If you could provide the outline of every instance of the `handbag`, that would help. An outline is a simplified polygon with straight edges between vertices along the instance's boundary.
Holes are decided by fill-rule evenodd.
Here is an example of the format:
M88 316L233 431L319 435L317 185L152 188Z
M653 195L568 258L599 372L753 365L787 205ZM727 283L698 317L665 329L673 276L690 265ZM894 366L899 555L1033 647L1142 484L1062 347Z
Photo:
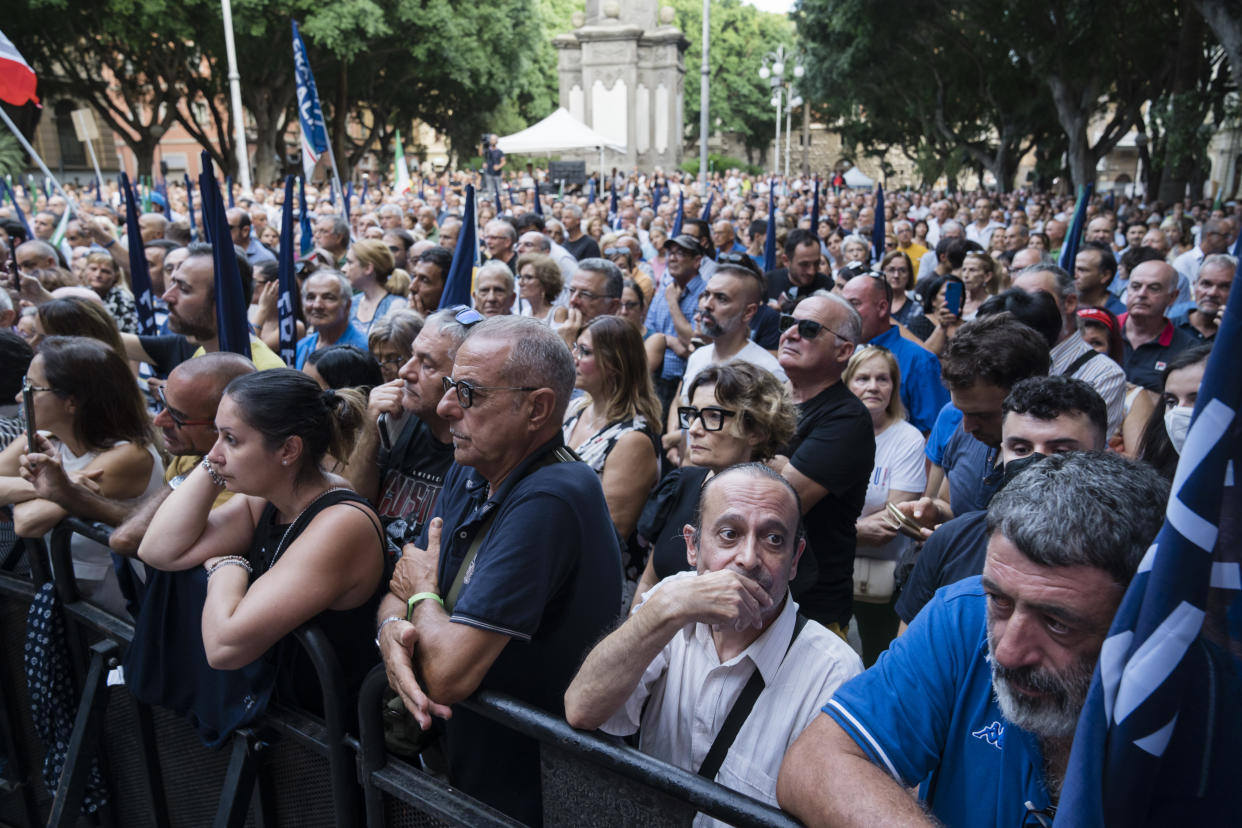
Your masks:
M855 557L853 570L854 600L869 603L885 604L892 599L894 593L896 561L861 557Z

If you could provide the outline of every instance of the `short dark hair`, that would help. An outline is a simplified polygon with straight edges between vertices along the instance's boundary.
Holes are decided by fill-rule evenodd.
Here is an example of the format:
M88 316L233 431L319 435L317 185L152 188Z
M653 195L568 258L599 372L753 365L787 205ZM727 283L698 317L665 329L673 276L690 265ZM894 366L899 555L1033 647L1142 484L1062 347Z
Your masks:
M711 238L711 228L709 222L699 219L694 219L688 218L683 220L683 228L686 226L693 226L699 231L698 240L703 251L703 255L714 260L717 252Z
M1003 416L1011 413L1024 414L1046 421L1068 413L1081 413L1087 416L1100 435L1099 441L1102 445L1108 435L1107 407L1102 397L1091 385L1081 380L1058 375L1028 377L1014 385L1002 404Z
M1011 288L984 301L977 311L977 318L982 318L1005 312L1013 314L1017 319L1040 333L1047 342L1050 350L1057 344L1064 324L1064 319L1055 300L1047 293L1043 291L1029 293L1018 288Z
M144 242L144 248L158 248L164 251L166 254L182 246L175 241L165 238L159 238Z
M453 252L444 247L434 246L421 253L417 258L416 263L429 263L437 267L440 271L442 279L446 279L452 266Z
M1038 461L1003 487L990 502L987 517L988 534L1003 534L1030 562L1046 567L1087 566L1105 571L1122 589L1128 585L1163 522L1169 484L1146 464L1133 462L1113 452L1067 452Z
M619 267L607 258L592 257L578 261L578 269L597 273L605 277L604 296L608 298L620 298L624 287L624 275Z
M21 336L11 329L0 329L0 398L11 401L20 390L23 378L34 355L33 349Z
M1148 261L1160 261L1165 259L1156 248L1140 245L1126 250L1121 256L1120 265L1125 269L1126 273L1130 273L1139 265Z
M792 258L797 248L813 242L818 248L820 243L818 237L810 230L802 228L795 228L789 232L785 240L784 251L787 257Z
M1026 377L1047 375L1051 364L1049 348L1044 338L1036 331L1020 321L1012 313L1003 312L965 323L954 338L950 340L942 360L942 378L949 388L969 389L981 381L1008 390Z
M316 370L331 389L350 388L365 389L368 394L370 389L384 382L378 363L369 353L354 345L339 344L312 351L307 357L306 364L315 366Z
M516 217L516 228L519 234L527 230L533 229L543 233L546 227L546 223L544 217L534 212L525 212Z
M1099 269L1114 275L1117 270L1117 262L1111 247L1103 243L1091 241L1083 243L1078 252L1095 251L1099 253Z

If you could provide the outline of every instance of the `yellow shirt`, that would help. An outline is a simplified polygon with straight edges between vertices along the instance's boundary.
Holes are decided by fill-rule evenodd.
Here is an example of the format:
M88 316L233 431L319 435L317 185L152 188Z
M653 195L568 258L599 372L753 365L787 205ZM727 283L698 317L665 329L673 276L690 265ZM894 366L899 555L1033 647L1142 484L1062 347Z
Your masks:
M166 483L176 477L186 477L202 462L202 455L175 455L166 467L164 477ZM216 497L212 508L218 507L232 497L234 493L224 488Z
M913 242L908 247L904 248L898 246L897 250L906 254L910 259L912 264L913 276L911 286L917 281L919 268L922 257L928 252L928 248Z
M250 345L252 354L251 359L259 371L288 367L281 358L256 337L252 335L250 339ZM202 356L206 350L201 346L193 353L192 358Z

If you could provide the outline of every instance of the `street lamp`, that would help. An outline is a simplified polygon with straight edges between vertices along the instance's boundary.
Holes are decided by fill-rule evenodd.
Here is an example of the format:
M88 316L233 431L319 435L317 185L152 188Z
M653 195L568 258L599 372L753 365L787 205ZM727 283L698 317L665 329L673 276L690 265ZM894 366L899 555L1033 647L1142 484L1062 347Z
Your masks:
M791 69L789 65L790 56L786 55L783 43L773 52L765 56L763 64L759 70L760 78L769 82L772 92L772 104L776 109L775 140L774 144L775 154L773 169L776 175L781 175L781 148L780 144L782 111L782 107L787 101L789 113L786 117L791 118L791 111L794 106L801 105L801 100L796 98L792 86L792 81L786 78L787 71L795 79L801 79L805 70L800 60ZM786 151L785 174L788 177L789 136L791 124L786 123Z

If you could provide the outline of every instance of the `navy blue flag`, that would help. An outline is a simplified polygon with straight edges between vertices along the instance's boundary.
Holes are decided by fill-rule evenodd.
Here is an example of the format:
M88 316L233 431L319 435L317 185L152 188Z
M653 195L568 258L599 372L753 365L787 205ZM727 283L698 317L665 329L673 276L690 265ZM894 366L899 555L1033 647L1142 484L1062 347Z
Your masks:
M439 307L443 309L461 305L470 305L473 272L477 250L476 228L477 220L475 205L475 193L473 185L467 184L465 201L459 234L450 269L446 278Z
M700 217L701 221L710 221L711 217L711 211L714 199L714 192L709 194L709 197L703 210Z
M0 207L6 202L7 198L7 185L4 180L0 179Z
M775 187L774 182L770 184L769 195L769 206L764 247L764 273L774 270L776 266L776 228Z
M353 192L353 185L352 181L346 182L343 202L344 214L346 221L351 223L351 204Z
M102 179L96 175L96 202L103 204L102 189Z
M369 177L364 177L363 182L363 187L360 199L360 207L365 214L366 206L365 208L369 185Z
M296 90L302 146L303 176L307 181L312 179L314 170L321 157L329 151L328 137L315 82L305 47L296 21L292 21L292 41L295 65Z
M233 189L233 182L231 176L226 176L226 186L228 206L231 209L235 207Z
M1177 772L1164 757L1175 730L1191 729L1178 734L1178 742L1209 746L1218 735L1197 711L1207 704L1215 689L1204 678L1202 660L1186 656L1200 634L1238 658L1242 599L1242 534L1239 530L1240 493L1233 476L1242 465L1242 433L1236 415L1242 403L1242 372L1235 370L1242 353L1242 291L1232 291L1204 372L1192 420L1173 481L1164 524L1126 592L1105 641L1078 725L1057 815L1057 826L1147 825L1147 813L1163 770ZM1237 793L1215 790L1209 795L1226 798Z
M543 209L541 203L539 186L537 178L534 181L534 213L541 216L543 215Z
M279 355L289 367L294 367L295 363L297 335L294 307L294 292L298 289L295 278L293 240L294 211L293 176L287 176L285 180L278 267L278 298L277 305L279 325Z
M171 221L171 210L170 203L168 198L167 183L165 178L161 177L155 191L159 193L163 200L164 215Z
M313 232L305 192L305 178L299 177L299 204L300 226L300 254L304 257L314 249Z
M813 201L811 215L811 230L818 238L818 228L820 213L820 204L819 200L820 192L820 182L817 175L814 180L814 184Z
M237 353L251 359L250 330L247 319L248 297L245 296L219 184L216 179L210 153L202 151L202 172L200 176L200 193L204 209L204 226L213 248L218 351Z
M588 181L587 197L589 205L595 203L597 196L596 180L592 176Z
M17 219L25 231L27 240L32 240L36 238L20 206L15 192L5 184L13 204Z
M187 206L187 210L191 233L191 239L196 242L198 234L194 210L191 180L187 173L185 176L185 183Z
M662 188L656 185L653 189L653 197L652 208L653 212L657 211L662 198Z
M883 186L877 183L875 214L871 240L872 244L872 262L876 263L883 257L885 248L885 226L886 222Z
M121 172L122 188L126 201L126 228L127 236L130 240L128 253L131 288L135 301L140 335L154 336L158 333L153 300L153 291L148 264L143 246L134 241L141 239L137 205L132 189L129 187L127 173Z
M1074 270L1076 256L1081 242L1085 224L1086 211L1095 185L1091 183L1086 185L1078 201L1069 231L1065 237L1058 261L1059 266L1072 274Z
M619 228L620 224L619 210L618 203L618 199L614 182L610 188L609 221L610 226L614 229Z
M679 194L678 207L674 218L673 227L671 233L671 237L675 237L681 234L684 218L684 188Z

